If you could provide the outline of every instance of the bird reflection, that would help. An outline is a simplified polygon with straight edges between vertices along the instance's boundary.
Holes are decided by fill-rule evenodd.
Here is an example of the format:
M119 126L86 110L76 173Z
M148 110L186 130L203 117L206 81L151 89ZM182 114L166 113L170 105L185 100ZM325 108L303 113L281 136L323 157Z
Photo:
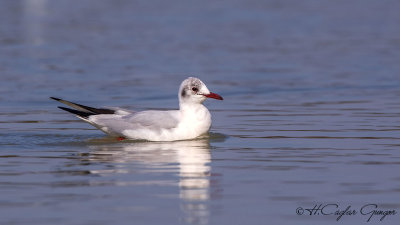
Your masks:
M132 162L139 163L143 165L151 171L173 172L179 174L179 196L181 200L181 209L184 213L184 217L185 223L194 224L208 224L209 210L206 202L210 197L210 178L211 168L210 164L211 160L209 138L203 138L194 140L170 142L125 142L109 144L100 143L105 141L94 141L93 145L90 145L91 151L87 159L91 161L113 162L113 164ZM108 173L128 173L129 171L125 166L113 168L113 171L90 171L97 174Z

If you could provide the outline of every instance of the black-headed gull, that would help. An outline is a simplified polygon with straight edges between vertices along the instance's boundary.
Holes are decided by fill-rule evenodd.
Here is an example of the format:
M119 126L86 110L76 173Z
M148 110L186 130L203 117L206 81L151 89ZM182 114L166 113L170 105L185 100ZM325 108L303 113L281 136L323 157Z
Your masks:
M178 93L180 110L176 110L160 111L152 110L136 112L118 108L95 108L82 105L57 98L50 97L73 108L58 107L59 108L74 114L79 118L87 122L111 136L119 138L121 140L126 138L131 139L154 141L169 141L193 139L202 135L209 131L211 124L211 116L209 111L202 103L208 98L223 100L220 95L210 92L204 83L199 78L189 77L182 82Z

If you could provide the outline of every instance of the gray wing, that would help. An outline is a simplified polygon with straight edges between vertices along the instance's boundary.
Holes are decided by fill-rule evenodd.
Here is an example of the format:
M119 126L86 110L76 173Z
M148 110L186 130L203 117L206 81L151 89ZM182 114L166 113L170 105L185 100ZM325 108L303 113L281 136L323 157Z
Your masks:
M134 112L119 108L95 108L75 103L58 98L50 97L52 99L72 107L72 108L59 107L59 108L74 114L79 118L89 123L108 134L118 136L127 130L140 130L138 129L154 131L173 128L178 126L179 120L179 110L163 111L157 111L149 110L151 111Z
M139 125L143 127L147 127L167 129L173 128L177 126L179 121L178 115L179 113L178 109L177 111L174 110L170 111L144 111L135 113L131 115L128 115L124 117L129 123Z
M118 134L122 134L123 131L128 130L134 130L145 129L154 130L169 129L177 127L179 120L179 110L172 110L170 111L145 111L124 115L118 114L120 115L112 114L94 115L89 117L88 121L105 132L111 134L117 135Z

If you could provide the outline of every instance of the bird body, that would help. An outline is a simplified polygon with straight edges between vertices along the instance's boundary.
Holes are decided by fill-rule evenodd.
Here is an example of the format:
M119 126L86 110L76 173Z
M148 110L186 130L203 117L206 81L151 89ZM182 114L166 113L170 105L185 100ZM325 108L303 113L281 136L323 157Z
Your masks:
M87 122L111 136L116 137L140 140L157 141L171 141L193 139L208 132L211 126L211 115L207 108L202 103L208 98L214 98L222 101L222 97L217 94L210 92L203 82L197 78L190 77L182 82L179 91L179 110L172 110L162 111L152 110L136 112L118 108L95 108L82 105L57 98L51 97L53 99L72 107L74 109L58 107L74 114L79 118Z

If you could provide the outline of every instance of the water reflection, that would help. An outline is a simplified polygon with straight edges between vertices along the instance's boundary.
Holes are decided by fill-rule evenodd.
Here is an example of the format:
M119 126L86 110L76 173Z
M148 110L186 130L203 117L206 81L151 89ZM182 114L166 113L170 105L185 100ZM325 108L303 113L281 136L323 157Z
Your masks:
M43 27L44 18L47 13L46 5L47 7L48 0L23 0L23 10L24 22L25 38L30 42L35 45L39 45L44 42L43 33L44 28Z
M88 157L89 161L113 162L113 164L125 165L123 163L139 163L146 172L164 172L178 175L179 197L181 200L181 209L185 215L184 219L185 223L194 224L208 224L209 210L206 202L210 197L210 178L211 168L210 164L211 160L209 138L195 140L171 142L149 142L129 143L125 142L114 144L96 144L90 146L91 151ZM111 171L92 171L92 173L102 174L115 173L130 173L126 166L114 168Z

